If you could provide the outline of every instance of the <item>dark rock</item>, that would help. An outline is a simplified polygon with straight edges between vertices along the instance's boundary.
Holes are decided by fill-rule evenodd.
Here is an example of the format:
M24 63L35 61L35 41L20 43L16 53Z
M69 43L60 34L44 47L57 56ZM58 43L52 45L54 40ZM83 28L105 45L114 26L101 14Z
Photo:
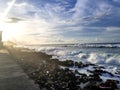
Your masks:
M85 67L83 66L85 65L81 62L75 62L75 66L79 68Z
M99 86L100 89L105 90L116 90L117 88L117 84L115 80L108 80L104 83L101 83Z
M61 65L63 66L72 67L74 66L74 61L70 60L65 60L67 61L61 61Z

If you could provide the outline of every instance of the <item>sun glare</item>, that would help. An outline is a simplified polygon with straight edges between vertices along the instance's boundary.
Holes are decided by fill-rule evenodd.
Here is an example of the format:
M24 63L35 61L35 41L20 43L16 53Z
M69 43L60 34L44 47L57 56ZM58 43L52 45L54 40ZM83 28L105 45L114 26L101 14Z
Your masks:
M6 41L14 39L16 39L21 33L22 28L19 23L8 23L0 22L0 26L1 24L0 29L3 33L2 37L2 41Z
M2 14L0 13L1 14L0 19L0 31L4 32L3 33L2 37L2 41L6 41L11 39L17 35L18 32L19 34L18 30L19 32L18 28L19 28L17 23L7 23L3 21L5 20L9 20L7 17L8 14L16 1L17 0L12 0L9 5Z

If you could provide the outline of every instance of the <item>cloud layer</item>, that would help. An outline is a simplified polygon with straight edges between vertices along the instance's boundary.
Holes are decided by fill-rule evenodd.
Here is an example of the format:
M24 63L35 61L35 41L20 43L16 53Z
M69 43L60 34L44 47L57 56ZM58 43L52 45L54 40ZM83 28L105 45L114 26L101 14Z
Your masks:
M16 41L20 41L25 42L25 40L30 43L70 43L97 42L120 42L119 38L120 30L120 4L119 0L35 0L17 0L17 1L11 11L8 15L9 18L12 18L12 20L19 24L18 22L22 23L23 27L22 34L20 34L19 38L13 39ZM3 0L5 1L1 1L0 6L1 4L0 11L0 16L5 9L4 8L4 7L9 5L9 4L11 0ZM27 38L24 40L21 38Z

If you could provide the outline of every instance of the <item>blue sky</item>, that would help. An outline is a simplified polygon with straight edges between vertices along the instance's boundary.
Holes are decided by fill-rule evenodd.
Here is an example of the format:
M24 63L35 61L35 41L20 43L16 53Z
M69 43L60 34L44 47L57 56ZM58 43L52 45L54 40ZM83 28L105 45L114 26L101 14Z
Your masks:
M16 1L10 10L7 15L7 19L11 19L11 22L5 22L5 23L13 28L16 25L19 29L15 34L17 35L12 35L11 40L18 42L22 42L34 44L47 43L74 43L95 42L120 42L119 37L120 39L120 0L16 0ZM0 11L0 16L5 11L5 7L9 7L10 3L13 0L0 0L0 6L1 4Z

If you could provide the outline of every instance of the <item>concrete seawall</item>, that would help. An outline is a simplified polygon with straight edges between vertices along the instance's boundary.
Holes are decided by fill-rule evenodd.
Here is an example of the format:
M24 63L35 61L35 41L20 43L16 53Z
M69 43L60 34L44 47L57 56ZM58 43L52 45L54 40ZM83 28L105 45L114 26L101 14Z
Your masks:
M34 84L34 81L29 79L28 77L17 63L13 60L12 59L9 54L7 50L3 49L1 50L0 51L0 90L40 90L38 86L39 85Z

